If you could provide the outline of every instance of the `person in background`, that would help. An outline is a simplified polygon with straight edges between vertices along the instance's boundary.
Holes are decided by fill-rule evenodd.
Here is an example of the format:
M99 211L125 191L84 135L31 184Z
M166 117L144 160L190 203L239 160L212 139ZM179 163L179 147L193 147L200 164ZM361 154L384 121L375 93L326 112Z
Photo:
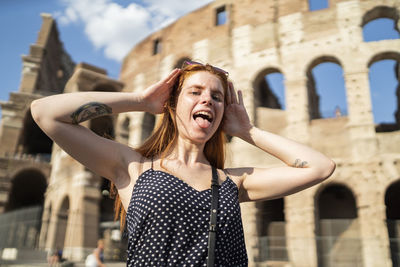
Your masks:
M85 261L85 267L105 267L104 260L104 240L100 239L101 240L98 240L96 249L90 254L87 257Z

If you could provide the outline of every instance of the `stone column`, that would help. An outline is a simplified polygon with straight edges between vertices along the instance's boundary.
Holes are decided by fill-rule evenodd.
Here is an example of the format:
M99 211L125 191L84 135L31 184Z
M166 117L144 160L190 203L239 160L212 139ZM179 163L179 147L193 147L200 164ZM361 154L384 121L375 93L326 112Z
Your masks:
M65 240L64 254L63 255L70 260L81 260L85 258L96 244L99 237L99 203L101 196L98 188L94 186L86 186L80 185L74 187L74 197L71 197L71 203ZM76 175L73 179L80 180L85 179L84 177L80 177L80 175Z
M362 192L358 199L358 214L360 226L360 233L362 250L363 260L363 266L368 267L380 266L385 267L392 266L386 220L386 207L383 201L384 197L381 191L378 195L374 190L362 191Z
M290 262L294 263L296 267L313 267L318 265L316 240L315 237L315 222L314 201L313 190L309 189L285 198L285 213L286 227L287 249Z
M293 76L288 75L285 82L286 94L287 118L287 123L286 136L294 140L304 143L308 143L309 134L308 131L309 120L308 105L308 96L307 92L306 79L305 77Z
M259 253L258 240L256 224L257 226L256 215L257 210L255 202L248 202L241 204L241 209L243 226L246 245L247 253L248 254L249 266L255 266L255 260Z
M352 142L352 157L354 161L360 161L377 153L377 144L373 119L371 99L368 78L368 68L356 71L349 71L345 73L345 80L347 91L347 96L349 115L348 114L349 120L348 128Z
M40 231L39 242L39 248L41 249L45 249L46 247L46 242L48 235L49 227L52 213L51 207L50 205L46 203L45 206L43 213L42 219L42 223Z
M58 216L58 211L53 208L53 209L50 214L49 219L50 222L47 229L47 236L45 233L46 239L44 242L45 248L49 249L53 249L55 248L55 244L57 232ZM44 232L41 232L41 237L39 238L42 238L42 234L44 234Z

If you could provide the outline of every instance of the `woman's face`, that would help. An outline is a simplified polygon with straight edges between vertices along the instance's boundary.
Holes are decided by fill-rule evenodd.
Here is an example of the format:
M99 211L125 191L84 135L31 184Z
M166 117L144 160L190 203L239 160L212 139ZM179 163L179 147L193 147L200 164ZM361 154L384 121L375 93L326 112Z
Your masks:
M179 136L189 140L195 143L204 143L211 138L218 128L222 120L224 111L224 90L221 82L218 76L206 71L199 71L192 74L185 79L180 93L178 99L176 109L176 118Z

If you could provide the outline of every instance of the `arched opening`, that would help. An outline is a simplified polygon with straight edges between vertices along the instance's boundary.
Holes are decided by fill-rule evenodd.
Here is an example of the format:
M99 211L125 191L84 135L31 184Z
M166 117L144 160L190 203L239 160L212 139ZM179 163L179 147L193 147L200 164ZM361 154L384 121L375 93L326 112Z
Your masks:
M286 244L285 222L284 209L284 198L259 202L256 203L257 211L257 236L259 236L259 253L255 260L258 262L275 261L287 261L288 259Z
M7 204L5 210L10 211L32 206L43 206L44 200L44 194L47 188L47 184L45 176L40 172L36 170L31 169L27 170L24 170L18 173L12 180L11 184L11 188Z
M363 30L363 41L368 42L377 41L391 39L400 39L400 33L398 27L399 13L396 8L384 6L378 6L369 11L363 16L363 20L361 25Z
M47 188L47 184L45 176L37 170L30 169L21 171L12 179L10 192L7 203L5 207L6 212L0 215L0 228L3 233L0 237L0 247L34 248L38 246L44 199L44 194Z
M345 116L347 115L347 105L345 85L342 67L337 59L333 57L322 57L313 61L310 65L307 71L307 81L308 101L309 115L310 119L331 118Z
M309 11L314 11L328 8L329 6L329 1L327 0L310 0L308 1Z
M257 76L253 84L254 90L255 107L263 107L273 109L279 109L284 110L285 108L284 78L282 74L278 69L273 68L269 68L260 72Z
M155 124L155 119L156 119L154 115L150 113L145 112L143 118L142 124L141 141L144 142L151 134L154 128Z
M21 133L20 140L18 148L18 152L25 154L34 155L39 155L46 160L49 161L51 156L52 148L53 141L42 131L33 119L30 110L28 110L25 115L24 122L23 130Z
M261 128L278 134L285 126L286 116L284 111L286 107L285 97L284 76L277 68L267 68L258 73L258 74L253 82L254 102L254 112L256 125ZM279 122L271 125L270 121Z
M64 246L65 239L67 230L70 207L70 202L68 196L65 196L63 200L61 205L57 213L57 221L56 225L55 238L54 247L58 250L63 248Z
M400 181L397 181L390 186L387 190L385 195L386 215L388 232L390 245L390 249L392 261L393 266L400 266L400 207Z
M400 54L396 52L387 52L374 56L369 64L369 79L371 94L372 109L376 132L388 132L398 130L400 129L400 83L399 79L400 75L400 70L399 66L400 58Z
M357 206L352 192L346 186L336 184L328 186L317 195L315 200L316 212L316 227L317 239L318 261L318 266L335 266L341 264L346 264L350 266L362 266L361 243L359 237L359 226L357 218Z
M122 122L120 125L119 130L120 128L119 133L120 139L124 144L128 144L129 142L130 123L130 118L127 116L125 117L124 117Z

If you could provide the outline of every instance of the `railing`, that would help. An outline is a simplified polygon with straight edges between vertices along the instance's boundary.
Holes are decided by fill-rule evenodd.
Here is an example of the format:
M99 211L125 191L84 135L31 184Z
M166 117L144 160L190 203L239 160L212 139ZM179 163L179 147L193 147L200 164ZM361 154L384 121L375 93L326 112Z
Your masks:
M27 160L37 162L41 162L50 163L51 159L51 154L40 153L36 154L17 153L11 153L13 154L7 153L5 155L6 158L20 160Z
M304 253L307 253L310 242L315 242L317 249L316 253L318 266L323 267L332 267L343 266L360 267L365 266L362 251L362 242L367 242L369 241L361 238L349 238L334 236L319 236L311 240L308 238L297 238L289 239L285 237L273 237L263 236L258 239L258 255L255 260L256 266L281 266L285 266L285 262L289 267L292 260L290 257L289 248L285 245L295 241L297 250L299 249L299 244L304 243L304 247L300 245L300 249L304 249ZM390 238L391 260L394 267L400 267L400 238ZM375 242L375 239L370 241ZM292 266L295 266L294 261Z
M0 248L17 248L32 249L37 247L39 238L42 215L42 206L34 206L0 214Z

